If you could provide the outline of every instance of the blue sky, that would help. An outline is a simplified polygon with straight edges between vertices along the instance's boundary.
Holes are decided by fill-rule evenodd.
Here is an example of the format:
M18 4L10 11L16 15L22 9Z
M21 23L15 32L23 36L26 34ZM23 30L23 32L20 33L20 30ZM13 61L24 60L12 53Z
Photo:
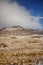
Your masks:
M31 13L32 11L33 15L38 15L36 14L43 16L43 0L11 0L11 2L17 1L20 5L25 6L28 10L32 10Z
M21 6L25 6L27 9L31 11L32 15L36 16L40 16L43 17L43 0L11 0L11 2L17 1ZM42 24L43 27L43 19L40 19L40 23Z
M38 29L43 29L43 0L0 0L0 4L1 8L0 9L1 9L0 14L1 12L0 23L0 27L5 27L12 26L17 25L15 26L19 25L25 28Z

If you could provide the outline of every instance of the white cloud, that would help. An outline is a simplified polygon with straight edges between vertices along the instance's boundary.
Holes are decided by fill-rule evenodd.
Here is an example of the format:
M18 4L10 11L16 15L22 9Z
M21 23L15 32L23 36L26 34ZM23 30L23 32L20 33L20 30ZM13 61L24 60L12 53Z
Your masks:
M5 26L14 26L14 25L20 25L20 26L23 26L25 28L41 29L42 28L41 24L39 23L40 18L36 16L36 17L31 14L31 12L27 10L25 7L21 6L17 2L14 2L14 3L8 3L8 2L2 1L0 2L0 14L1 16L0 16L0 27L5 27ZM6 0L7 1L7 0Z

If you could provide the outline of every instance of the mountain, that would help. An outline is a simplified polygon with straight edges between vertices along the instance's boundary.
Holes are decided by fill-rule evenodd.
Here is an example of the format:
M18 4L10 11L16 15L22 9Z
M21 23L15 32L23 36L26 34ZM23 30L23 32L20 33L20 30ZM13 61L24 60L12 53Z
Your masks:
M22 65L20 64L22 59L24 65L28 65L29 64L30 65L30 64L33 65L33 64L36 64L37 59L39 63L40 62L40 63L43 62L43 31L40 30L33 30L33 29L24 29L23 27L20 26L6 27L6 28L0 29L0 62L1 64L0 65L7 65L8 64L8 65L14 65L14 63L17 63L15 65ZM31 63L29 64L29 63ZM43 63L42 64L43 65ZM40 35L39 34L40 34ZM41 64L40 65L41 65Z
M0 36L13 36L11 35L16 36L28 36L34 34L38 34L43 35L43 30L39 30L27 29L22 28L24 27L18 26L12 26L14 27L9 27L0 29Z

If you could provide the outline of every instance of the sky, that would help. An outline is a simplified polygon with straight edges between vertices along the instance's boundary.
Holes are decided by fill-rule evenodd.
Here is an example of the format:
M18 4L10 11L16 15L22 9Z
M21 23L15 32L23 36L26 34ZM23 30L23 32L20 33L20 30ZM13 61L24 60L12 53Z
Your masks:
M19 25L23 27L23 28L30 29L36 29L43 30L43 0L0 0L0 28L7 27L15 26Z

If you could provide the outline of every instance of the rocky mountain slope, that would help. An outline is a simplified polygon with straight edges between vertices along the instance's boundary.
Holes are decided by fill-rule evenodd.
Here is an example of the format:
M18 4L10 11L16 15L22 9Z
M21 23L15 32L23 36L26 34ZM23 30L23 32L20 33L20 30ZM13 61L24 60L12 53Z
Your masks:
M10 35L17 36L26 36L34 34L39 34L43 35L43 31L39 30L27 29L22 28L24 27L18 26L14 26L12 27L0 29L0 36L12 36Z

